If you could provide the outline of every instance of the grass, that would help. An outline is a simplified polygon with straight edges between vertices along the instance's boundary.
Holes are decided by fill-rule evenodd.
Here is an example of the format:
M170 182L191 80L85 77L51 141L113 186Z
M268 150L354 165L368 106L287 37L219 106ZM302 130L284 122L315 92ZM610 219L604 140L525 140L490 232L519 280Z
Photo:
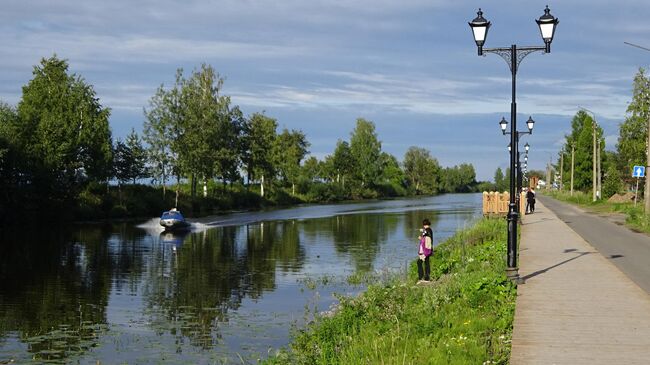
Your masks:
M271 355L264 363L270 364L508 364L516 295L515 286L505 277L505 221L501 219L483 219L474 226L457 234L436 248L432 262L432 284L416 285L416 261L409 266L408 273L368 287L367 291L357 297L339 297L340 303L334 314L318 315L311 325L295 332L290 346Z
M636 206L633 202L619 203L612 203L604 199L595 201L592 201L592 195L582 192L574 192L573 196L570 193L562 191L554 191L546 192L545 190L544 194L548 195L558 200L574 204L592 212L608 214L617 213L625 215L625 224L631 228L641 232L650 233L650 216L645 214L643 201L637 202Z

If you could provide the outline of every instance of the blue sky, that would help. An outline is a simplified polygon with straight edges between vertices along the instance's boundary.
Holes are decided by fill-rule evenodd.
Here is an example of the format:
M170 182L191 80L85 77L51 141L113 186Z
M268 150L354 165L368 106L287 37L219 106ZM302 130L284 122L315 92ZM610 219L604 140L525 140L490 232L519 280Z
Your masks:
M358 116L374 121L384 150L402 159L407 148L412 145L428 148L444 167L466 162L474 164L479 179L492 180L496 168L508 166L507 138L500 134L498 123L502 116L510 117L510 72L505 62L495 54L479 58L467 22L473 19L479 6L492 23L485 47L531 46L543 44L534 20L541 15L547 2L530 1L366 0L349 1L301 0L222 0L184 1L166 0L114 1L30 0L4 2L0 18L0 99L13 105L19 101L22 87L31 79L33 66L52 53L69 60L71 70L93 85L103 106L112 108L111 127L116 138L125 136L132 128L141 131L143 109L159 84L171 85L177 67L189 72L204 62L212 65L226 80L223 91L247 114L262 111L278 120L280 126L304 131L312 144L311 153L320 159L333 151L337 139L348 139ZM550 54L532 53L522 63L518 74L517 94L519 129L530 114L537 122L533 135L521 139L531 145L529 168L543 169L550 158L555 158L579 105L593 111L605 130L607 149L613 149L631 94L633 77L639 67L650 65L650 52L624 45L624 41L650 47L650 24L646 20L650 5L646 0L628 0L623 2L566 0L547 3L553 15L561 19Z

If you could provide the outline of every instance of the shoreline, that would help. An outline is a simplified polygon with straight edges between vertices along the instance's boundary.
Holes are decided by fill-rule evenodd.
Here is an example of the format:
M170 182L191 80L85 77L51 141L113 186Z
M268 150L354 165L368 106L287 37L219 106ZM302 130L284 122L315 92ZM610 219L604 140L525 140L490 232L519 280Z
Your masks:
M505 275L505 244L505 221L497 219L483 218L470 227L462 230L436 247L432 261L432 283L417 285L416 262L411 260L406 277L399 275L383 283L369 285L365 291L355 297L341 297L334 313L328 311L317 316L313 323L295 333L289 345L271 354L263 364L283 364L306 363L314 364L379 363L450 363L505 364L509 361L516 292L516 288ZM429 346L418 346L419 341L425 341Z

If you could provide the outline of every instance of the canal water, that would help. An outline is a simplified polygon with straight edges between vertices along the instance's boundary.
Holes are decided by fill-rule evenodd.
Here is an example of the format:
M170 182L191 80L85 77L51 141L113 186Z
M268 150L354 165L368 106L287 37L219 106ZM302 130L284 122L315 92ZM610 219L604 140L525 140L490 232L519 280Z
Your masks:
M481 214L481 196L477 194L453 194L433 197L298 207L278 210L232 214L194 220L191 232L182 235L162 234L155 219L135 224L77 226L67 231L54 230L47 226L18 234L2 232L0 238L0 363L119 363L140 364L157 363L231 364L253 363L288 343L292 329L303 327L316 313L328 310L336 301L334 294L354 295L363 290L363 278L371 277L373 281L405 272L406 265L416 257L418 231L424 218L431 219L436 244L476 220Z

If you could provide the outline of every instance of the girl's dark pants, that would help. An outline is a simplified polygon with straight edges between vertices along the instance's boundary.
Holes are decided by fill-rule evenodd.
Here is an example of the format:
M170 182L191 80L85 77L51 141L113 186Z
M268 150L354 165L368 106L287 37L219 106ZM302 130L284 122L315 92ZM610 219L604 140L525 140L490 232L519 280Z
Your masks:
M429 256L426 256L424 261L423 261L418 258L417 262L418 272L418 280L430 280L430 269ZM423 262L424 264L424 271L423 268Z

